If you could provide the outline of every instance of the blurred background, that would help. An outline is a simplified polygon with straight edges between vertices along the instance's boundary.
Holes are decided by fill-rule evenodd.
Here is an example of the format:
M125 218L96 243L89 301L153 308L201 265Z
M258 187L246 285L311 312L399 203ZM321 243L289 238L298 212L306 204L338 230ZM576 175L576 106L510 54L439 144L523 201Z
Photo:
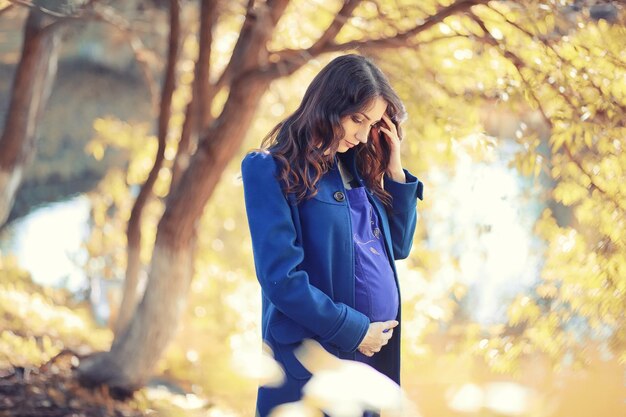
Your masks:
M260 367L260 290L255 275L240 176L240 162L246 152L257 147L272 127L295 110L313 76L336 55L351 52L370 56L385 72L407 106L409 117L404 126L403 162L425 185L425 199L418 204L418 226L410 258L398 262L403 308L402 386L424 416L626 416L626 11L624 1L281 0L271 1L113 0L0 1L0 408L9 415L142 415L253 416L257 384L264 371ZM105 352L87 366L87 357L95 352ZM81 387L105 384L95 393Z

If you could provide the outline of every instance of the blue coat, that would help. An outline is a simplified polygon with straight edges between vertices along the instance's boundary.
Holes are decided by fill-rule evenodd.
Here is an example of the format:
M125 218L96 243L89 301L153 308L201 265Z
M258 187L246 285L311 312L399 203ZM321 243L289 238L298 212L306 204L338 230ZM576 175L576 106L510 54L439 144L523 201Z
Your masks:
M369 318L354 309L354 260L350 213L343 183L336 163L318 182L318 192L313 198L297 203L293 194L285 195L280 182L276 177L277 165L270 153L254 151L246 155L241 164L246 209L251 236L256 274L262 289L262 337L272 347L275 358L286 370L286 383L278 388L259 387L257 402L257 415L265 417L273 407L286 402L296 401L301 398L301 389L311 376L295 357L293 351L305 337L316 339L326 350L343 359L354 359L356 350L369 328ZM392 209L388 212L379 199L368 191L369 198L380 217L389 259L404 259L409 254L415 229L417 198L422 199L423 183L405 170L407 183L398 183L388 178L384 178L384 188L392 197ZM393 337L374 357L376 361L375 367L400 384L400 325L395 328ZM357 171L353 149L346 153L349 169L358 181L363 182ZM392 267L397 281L396 265L392 260ZM401 323L399 311L397 320Z

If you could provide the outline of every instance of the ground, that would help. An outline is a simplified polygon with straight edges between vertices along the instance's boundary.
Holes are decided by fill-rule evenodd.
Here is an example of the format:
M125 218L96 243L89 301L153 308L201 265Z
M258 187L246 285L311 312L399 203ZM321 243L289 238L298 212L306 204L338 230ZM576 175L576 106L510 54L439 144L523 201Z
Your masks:
M25 367L17 366L0 370L0 416L41 416L54 417L58 416L87 417L109 416L132 417L153 414L142 410L142 405L140 400L119 401L112 398L105 387L92 390L81 387L73 376L73 372L80 361L79 356L70 350L64 350L40 367Z

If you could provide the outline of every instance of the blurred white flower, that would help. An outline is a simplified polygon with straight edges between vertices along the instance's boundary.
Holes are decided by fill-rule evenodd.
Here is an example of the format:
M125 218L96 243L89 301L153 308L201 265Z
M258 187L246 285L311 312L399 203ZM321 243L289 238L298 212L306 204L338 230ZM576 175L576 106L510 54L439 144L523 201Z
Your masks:
M361 417L364 411L375 411L382 412L387 416L419 416L415 405L411 403L401 388L395 382L368 365L360 362L340 359L325 350L318 342L306 338L300 347L296 349L295 354L300 361L313 375L311 379L303 388L303 402L313 405L333 417Z
M272 409L268 417L323 417L323 412L309 404L304 401L297 401L280 405Z
M285 373L282 367L274 358L272 349L268 344L263 343L262 353L255 349L239 349L233 352L232 361L233 369L241 375L253 379L257 379L260 386L273 387L279 387L284 383L285 377Z
M448 406L453 410L467 413L475 413L484 408L489 410L497 414L507 416L518 416L527 414L536 397L536 393L532 390L516 383L510 382L493 382L480 386L473 384L465 384L459 388L448 391L446 397L448 402Z

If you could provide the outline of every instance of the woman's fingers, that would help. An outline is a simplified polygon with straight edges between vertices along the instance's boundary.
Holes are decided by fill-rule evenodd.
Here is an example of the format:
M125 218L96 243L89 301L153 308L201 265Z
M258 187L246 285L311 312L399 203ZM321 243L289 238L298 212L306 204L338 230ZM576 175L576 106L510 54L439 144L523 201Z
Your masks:
M385 322L375 322L370 324L370 330L366 339L368 339L357 349L363 354L370 357L381 351L382 347L386 345L393 335L393 328L397 326L399 322L395 320L390 320Z
M364 355L369 357L373 356L374 352L367 350L363 349L359 349L360 352Z
M399 322L395 320L390 320L385 322L384 323L386 327L386 328L391 329L395 327L399 324Z
M389 116L385 113L384 115L383 113L383 120L386 122L387 126L391 132L392 131L395 134L397 134L397 130L395 125Z

